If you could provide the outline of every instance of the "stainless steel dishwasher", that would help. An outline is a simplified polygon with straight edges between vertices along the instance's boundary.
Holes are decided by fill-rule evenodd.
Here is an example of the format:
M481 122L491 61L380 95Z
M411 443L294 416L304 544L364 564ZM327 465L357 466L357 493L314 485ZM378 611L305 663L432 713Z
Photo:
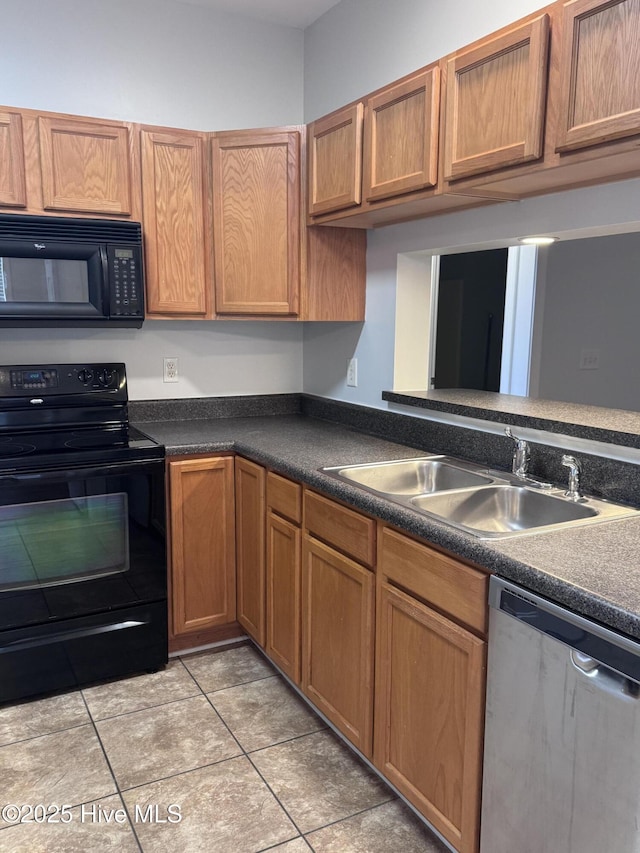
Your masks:
M640 853L640 645L508 582L492 577L490 584L490 614L481 845L481 853Z

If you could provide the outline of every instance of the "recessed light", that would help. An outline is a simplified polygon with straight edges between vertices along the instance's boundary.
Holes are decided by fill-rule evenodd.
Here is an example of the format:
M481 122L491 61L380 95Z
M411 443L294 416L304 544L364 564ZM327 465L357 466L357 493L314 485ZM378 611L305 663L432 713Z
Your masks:
M528 245L549 245L557 241L558 238L554 236L529 236L525 237L518 238L521 243Z

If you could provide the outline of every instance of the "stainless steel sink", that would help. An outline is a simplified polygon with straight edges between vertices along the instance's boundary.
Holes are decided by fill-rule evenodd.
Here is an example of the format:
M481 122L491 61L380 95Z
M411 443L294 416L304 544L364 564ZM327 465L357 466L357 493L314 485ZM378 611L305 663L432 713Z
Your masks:
M324 473L379 495L481 538L504 538L640 515L640 510L591 497L579 502L564 497L564 489L543 490L535 487L535 480L524 483L514 475L484 468L452 457L433 455L409 459L323 468Z
M436 457L418 458L344 467L334 470L337 475L379 493L389 495L417 495L490 484L491 478L453 465Z
M411 503L417 508L457 526L486 537L502 536L560 524L564 525L603 516L602 507L599 513L594 501L581 503L571 502L559 495L551 495L520 486L510 485L497 485L485 488L464 490L440 495L425 495L414 498ZM615 506L600 501L606 508Z

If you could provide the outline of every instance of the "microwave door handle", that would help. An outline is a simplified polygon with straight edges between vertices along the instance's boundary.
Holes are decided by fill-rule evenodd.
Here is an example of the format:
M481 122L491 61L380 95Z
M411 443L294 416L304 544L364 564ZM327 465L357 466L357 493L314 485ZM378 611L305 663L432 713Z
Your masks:
M109 279L109 267L108 262L107 249L105 245L101 244L99 248L100 254L100 260L102 272L101 281L102 312L105 317L109 317L111 313L110 296L111 283Z

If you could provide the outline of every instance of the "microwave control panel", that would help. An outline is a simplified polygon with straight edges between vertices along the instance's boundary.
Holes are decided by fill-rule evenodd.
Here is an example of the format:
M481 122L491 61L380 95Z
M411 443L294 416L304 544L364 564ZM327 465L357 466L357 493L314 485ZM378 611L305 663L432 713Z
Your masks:
M138 247L109 245L107 250L110 275L110 316L121 316L142 317L144 312L142 293L143 283L141 253Z

